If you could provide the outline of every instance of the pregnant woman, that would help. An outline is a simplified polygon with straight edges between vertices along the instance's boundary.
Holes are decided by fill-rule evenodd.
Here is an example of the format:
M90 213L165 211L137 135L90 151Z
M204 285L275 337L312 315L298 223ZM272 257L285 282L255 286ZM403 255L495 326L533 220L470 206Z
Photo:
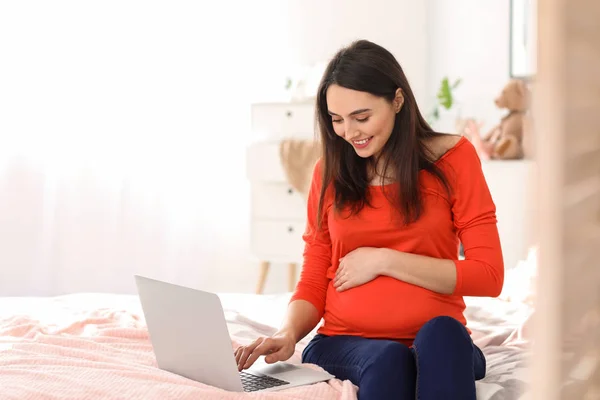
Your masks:
M323 76L317 96L317 117L323 153L315 167L309 194L303 270L282 327L271 337L263 337L235 351L239 369L248 368L262 355L267 363L287 360L293 355L296 344L323 321L316 334L302 353L302 362L317 364L340 379L348 379L358 386L359 399L383 400L387 399L462 400L476 399L475 381L485 376L486 362L483 353L473 342L465 321L463 296L499 296L503 286L504 270L494 205L475 148L464 137L434 132L423 118L401 66L389 51L369 41L357 41L339 51L330 62ZM459 243L464 247L465 259L458 260Z

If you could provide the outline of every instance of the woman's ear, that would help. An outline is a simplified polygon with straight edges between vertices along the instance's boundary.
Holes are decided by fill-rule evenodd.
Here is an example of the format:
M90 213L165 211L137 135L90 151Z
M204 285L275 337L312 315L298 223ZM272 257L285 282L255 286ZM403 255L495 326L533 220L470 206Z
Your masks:
M404 102L404 97L402 91L399 87L396 91L395 96L393 103L394 109L396 113L400 112Z

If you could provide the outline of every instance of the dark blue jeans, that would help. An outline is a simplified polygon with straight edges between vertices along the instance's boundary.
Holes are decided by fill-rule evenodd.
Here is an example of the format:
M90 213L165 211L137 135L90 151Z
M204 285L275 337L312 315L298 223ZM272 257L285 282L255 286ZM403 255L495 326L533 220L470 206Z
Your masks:
M339 379L349 380L359 388L357 397L361 400L415 400L476 400L475 381L484 378L486 371L486 361L482 352L473 342L468 332L460 322L450 317L436 317L425 324L416 335L412 348L392 340L368 339L356 336L334 336L316 335L303 352L301 361L318 365Z

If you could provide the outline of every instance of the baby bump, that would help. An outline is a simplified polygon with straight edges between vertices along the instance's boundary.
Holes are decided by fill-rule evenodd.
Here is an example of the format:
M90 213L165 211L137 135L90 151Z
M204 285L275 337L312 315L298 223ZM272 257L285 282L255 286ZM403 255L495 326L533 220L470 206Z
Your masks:
M421 326L429 320L439 315L448 314L449 308L457 308L449 296L443 296L423 288L388 277L380 276L372 281L339 293L331 284L328 290L326 302L326 317L329 323L343 327L345 331L363 332L373 336L392 337L401 333L415 336Z

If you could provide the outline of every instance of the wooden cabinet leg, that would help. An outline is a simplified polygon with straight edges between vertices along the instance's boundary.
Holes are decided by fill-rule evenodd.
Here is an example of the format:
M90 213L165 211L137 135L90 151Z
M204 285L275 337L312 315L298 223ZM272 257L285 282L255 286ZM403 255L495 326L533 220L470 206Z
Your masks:
M256 291L257 294L261 294L263 293L265 284L269 270L271 264L267 261L262 261L260 267L259 278L257 286Z
M296 267L297 267L296 263L289 263L288 266L288 290L291 292L295 290L296 282Z

